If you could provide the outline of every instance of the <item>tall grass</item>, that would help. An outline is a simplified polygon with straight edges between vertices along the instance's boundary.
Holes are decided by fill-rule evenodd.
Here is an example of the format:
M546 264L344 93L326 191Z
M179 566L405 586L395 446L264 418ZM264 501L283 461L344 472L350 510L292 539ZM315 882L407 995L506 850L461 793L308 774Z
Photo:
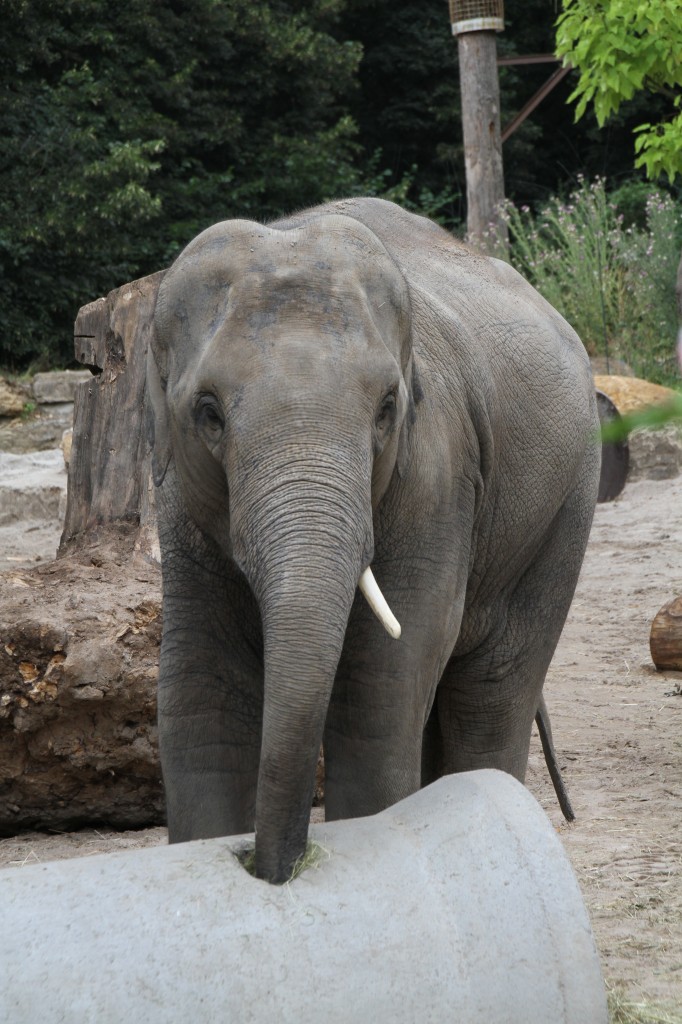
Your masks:
M536 212L507 203L503 212L510 231L510 261L574 327L591 355L605 355L626 360L637 375L661 384L679 381L675 351L677 323L675 288L676 272L682 246L682 212L669 195L652 189L646 200L641 225L629 223L618 209L617 194L607 195L604 178L588 183L582 179L567 200L554 197Z

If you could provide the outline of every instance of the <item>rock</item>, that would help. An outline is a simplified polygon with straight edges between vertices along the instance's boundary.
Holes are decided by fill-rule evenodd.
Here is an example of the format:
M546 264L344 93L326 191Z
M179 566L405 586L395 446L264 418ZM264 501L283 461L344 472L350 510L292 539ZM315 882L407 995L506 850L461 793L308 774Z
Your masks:
M35 400L39 405L67 403L74 401L77 386L92 380L92 373L88 370L64 370L36 374L33 380L33 393Z
M59 447L64 430L71 426L73 418L73 403L61 403L56 405L40 406L38 411L26 418L0 420L0 451L19 453L54 449Z
M21 416L30 397L27 388L9 381L4 378L0 377L0 417L14 417Z
M39 567L0 574L0 834L11 835L24 828L68 829L86 823L106 822L116 828L131 828L163 823L164 809L156 737L156 681L161 632L160 571L153 566L133 560L131 537L113 536L108 544Z
M25 455L12 454L0 451L0 527L22 520L59 520L63 518L66 499L67 479L61 451L57 449Z
M658 429L638 429L631 432L629 438L630 465L628 475L629 480L645 479L660 480L673 478L682 472L682 429L673 423Z
M613 375L609 376L594 375L595 387L606 394L612 401L620 413L624 414L640 410L648 406L664 404L674 398L677 394L674 390L634 377Z

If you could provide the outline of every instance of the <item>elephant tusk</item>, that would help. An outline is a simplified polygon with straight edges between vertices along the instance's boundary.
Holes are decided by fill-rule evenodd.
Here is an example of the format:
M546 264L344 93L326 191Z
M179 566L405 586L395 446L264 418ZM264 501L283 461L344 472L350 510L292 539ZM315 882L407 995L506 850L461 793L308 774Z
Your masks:
M400 638L401 632L401 627L388 605L377 583L369 565L361 575L358 585L373 612L390 635L396 639Z

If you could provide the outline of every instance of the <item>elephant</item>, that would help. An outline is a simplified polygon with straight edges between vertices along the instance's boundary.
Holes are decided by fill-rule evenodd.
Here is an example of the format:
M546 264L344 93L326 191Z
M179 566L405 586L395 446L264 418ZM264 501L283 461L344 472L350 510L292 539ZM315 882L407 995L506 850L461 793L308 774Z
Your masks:
M534 716L543 716L542 686L577 583L596 501L600 461L595 393L586 352L572 328L509 264L476 253L433 222L380 198L337 200L267 224L235 219L210 226L186 246L160 283L148 356L147 387L163 581L163 626L158 689L158 728L170 843L255 831L255 874L280 885L305 850L320 743L325 751L325 811L328 820L375 814L446 773L496 767L524 782Z

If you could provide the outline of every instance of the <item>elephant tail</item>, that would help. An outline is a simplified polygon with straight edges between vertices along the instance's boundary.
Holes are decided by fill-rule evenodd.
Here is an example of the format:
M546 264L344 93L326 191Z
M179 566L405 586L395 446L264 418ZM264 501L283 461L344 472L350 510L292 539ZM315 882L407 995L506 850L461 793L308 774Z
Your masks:
M575 821L575 815L561 773L558 763L555 748L553 742L549 715L544 698L541 696L539 705L536 713L535 720L539 733L546 764L556 793L561 810L566 820L570 822Z

